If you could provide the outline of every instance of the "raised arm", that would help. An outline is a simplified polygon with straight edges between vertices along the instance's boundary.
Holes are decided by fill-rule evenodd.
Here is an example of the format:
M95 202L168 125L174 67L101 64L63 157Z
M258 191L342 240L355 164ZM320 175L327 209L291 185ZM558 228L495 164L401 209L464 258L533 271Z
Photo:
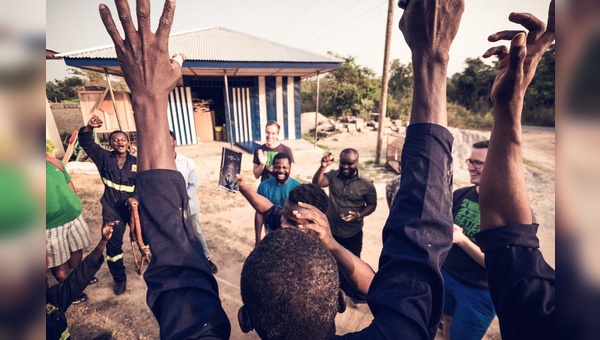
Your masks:
M166 0L156 33L150 29L150 0L136 0L138 29L135 29L127 0L115 0L119 18L122 24L125 40L120 36L108 7L102 3L99 9L102 20L113 41L121 70L131 92L138 138L138 170L136 190L140 201L140 218L144 239L148 241L153 253L152 259L143 277L147 285L147 302L160 326L160 339L194 339L202 337L228 339L230 335L230 324L219 299L217 283L211 272L200 242L195 236L193 225L186 220L183 211L187 211L188 199L183 176L176 170L167 118L168 95L175 87L181 76L181 68L184 56L170 58L168 44L175 8L175 0Z
M440 268L451 246L452 232L452 200L451 183L452 163L451 148L453 140L451 133L444 127L447 121L446 104L446 74L450 46L458 30L464 8L464 2L460 0L420 0L410 1L400 20L400 28L412 52L412 59L415 70L412 112L402 153L402 174L400 188L392 205L383 233L383 248L379 262L379 268L369 288L367 301L375 317L372 325L364 331L368 338L434 339L442 313L444 288Z
M505 46L494 47L485 52L484 57L489 57L495 55L499 57L499 69L492 88L491 97L495 113L486 163L486 168L482 175L480 186L481 230L512 224L532 224L532 216L526 186L522 158L521 115L525 93L535 73L537 66L543 55L554 40L554 1L552 1L547 26L539 19L527 13L511 13L509 17L510 21L523 25L529 32L512 30L498 32L489 36L489 41L511 40L510 52Z
M536 236L537 226L533 221L525 180L522 158L521 116L525 92L533 77L540 59L555 38L554 21L554 1L551 0L547 28L542 21L527 13L510 13L509 20L522 25L529 31L502 31L490 36L489 41L510 40L510 50L504 46L492 48L485 53L484 58L496 55L500 58L498 73L493 85L491 96L494 107L494 120L486 162L486 167L481 175L480 188L481 232L476 235L478 242L485 254L486 269L490 291L499 320L502 338L543 339L555 337L555 272L544 260L539 250L539 242Z
M324 177L325 171L333 162L334 158L331 153L328 154L322 157L320 166L315 173L312 180L312 183L315 184L319 185L321 187L325 187L329 186L329 182L327 178L328 177Z
M137 161L138 173L151 169L176 169L172 154L171 137L169 133L167 116L168 95L175 87L181 76L181 64L175 59L171 60L168 48L168 40L173 21L175 6L175 0L166 0L157 30L153 33L150 26L150 0L137 0L138 31L134 27L127 0L115 0L116 5L123 28L125 39L121 38L108 7L104 4L100 4L100 15L108 33L112 39L123 76L131 91L133 109L135 113L135 121L138 134L138 157Z
M262 214L268 211L273 205L267 198L259 194L247 185L240 174L236 174L236 178L238 179L240 193L244 196L251 205L257 212Z

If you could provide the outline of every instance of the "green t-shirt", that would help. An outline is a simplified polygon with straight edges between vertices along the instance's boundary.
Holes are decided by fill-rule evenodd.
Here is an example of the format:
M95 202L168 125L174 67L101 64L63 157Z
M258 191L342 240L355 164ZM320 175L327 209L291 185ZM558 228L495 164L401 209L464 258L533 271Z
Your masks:
M72 190L67 183L71 181L70 175L66 171L63 171L50 162L46 161L46 229L51 229L55 227L63 225L73 220L79 216L82 210L82 203L78 196Z
M33 227L38 228L39 204L29 187L28 182L21 169L17 169L10 165L0 163L0 238L16 235L31 229Z

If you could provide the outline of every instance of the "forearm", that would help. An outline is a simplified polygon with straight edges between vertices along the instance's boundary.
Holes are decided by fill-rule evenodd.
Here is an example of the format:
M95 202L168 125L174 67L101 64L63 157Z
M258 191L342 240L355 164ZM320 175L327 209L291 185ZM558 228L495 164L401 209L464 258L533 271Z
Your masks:
M318 186L324 187L324 185L321 185L322 180L323 182L324 175L326 168L323 168L321 165L315 173L312 180L312 183L315 184L320 185Z
M359 213L360 213L360 217L361 219L371 214L375 211L377 205L376 203L374 204L369 204L364 207Z
M336 259L340 269L346 278L361 294L366 295L373 279L375 274L372 268L366 263L338 243L333 240L334 244L328 248Z
M104 241L106 240L101 239L98 244L90 254L94 260L95 261L97 262L103 255L103 251L105 250L108 240Z
M485 169L482 173L480 183L480 196L479 201L481 212L481 230L512 224L532 224L532 215L526 186L522 156L521 114L522 108L522 102L513 104L494 107L495 113L494 125L491 134Z
M254 164L253 171L253 173L256 179L260 178L264 170L264 164Z
M132 92L133 107L139 145L137 162L138 172L153 169L163 169L176 170L175 161L172 155L171 137L167 128L168 124L167 107L168 101L168 97L160 98L141 95L143 96L137 96Z
M410 120L410 124L421 123L429 123L447 126L446 90L447 82L446 78L447 71L448 57L447 53L439 52L440 53L422 52L412 52L412 56L414 75L414 86L413 99Z
M262 214L258 212L256 212L254 221L255 227L255 244L259 244L258 243L262 238L262 231L264 222L264 218Z
M485 267L485 256L483 252L481 250L479 246L466 237L462 241L457 243L457 245L467 253L474 260L483 267Z
M239 186L239 190L246 199L255 210L259 213L264 213L270 209L274 205L268 199L261 195L256 192L244 184Z

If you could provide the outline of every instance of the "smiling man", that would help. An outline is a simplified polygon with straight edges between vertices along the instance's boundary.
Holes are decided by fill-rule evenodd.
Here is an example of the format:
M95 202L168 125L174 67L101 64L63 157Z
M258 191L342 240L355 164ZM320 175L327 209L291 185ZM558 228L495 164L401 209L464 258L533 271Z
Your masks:
M322 157L320 166L313 177L312 183L316 184L322 187L329 187L329 207L326 214L335 240L344 247L360 258L362 248L364 217L373 213L377 205L377 193L372 181L360 176L358 171L359 159L359 154L357 150L349 148L343 150L340 155L339 169L325 173L326 169L333 163L334 159L331 154ZM355 293L341 275L341 286L347 294L356 302L364 302L364 296Z
M475 241L475 236L480 230L479 185L487 154L489 143L488 139L472 144L473 149L470 156L466 161L472 186L461 188L453 192L453 215L454 221L453 244L443 265L441 272L444 277L445 295L443 318L444 339L482 339L495 315L494 307L490 296L485 267L484 255Z
M85 126L80 129L78 136L81 146L97 167L104 186L104 193L101 199L103 225L116 220L121 221L113 227L113 235L108 242L106 250L108 268L114 280L113 290L116 295L122 295L126 289L126 276L122 250L123 238L127 223L130 219L130 213L126 203L127 199L133 196L135 186L137 170L137 158L129 153L130 142L128 136L121 130L110 132L109 141L112 151L105 150L94 141L93 128L100 128L103 124L102 120L94 114Z
M262 195L275 205L284 206L289 196L290 190L302 184L290 176L292 161L290 156L286 153L277 153L273 159L273 166L272 177L262 182L257 189L258 194ZM257 225L255 230L256 234L256 245L261 239L262 229L262 225ZM268 234L273 229L268 223L264 223Z

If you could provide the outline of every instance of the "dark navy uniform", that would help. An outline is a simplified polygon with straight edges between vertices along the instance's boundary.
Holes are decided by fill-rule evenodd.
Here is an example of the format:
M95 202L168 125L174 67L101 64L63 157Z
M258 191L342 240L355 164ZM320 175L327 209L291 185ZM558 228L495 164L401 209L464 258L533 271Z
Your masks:
M128 153L122 168L119 168L117 160L114 154L95 143L93 136L93 132L82 132L83 128L79 130L79 141L84 150L97 166L101 179L104 184L104 193L101 199L103 224L116 220L121 222L113 227L113 234L107 245L106 251L108 267L113 278L117 282L122 282L126 280L125 268L123 262L123 253L122 249L123 237L127 224L130 218L129 210L126 204L127 199L133 196L135 187L137 168L136 161L136 157Z
M70 338L67 321L65 313L74 300L82 293L101 266L105 257L100 257L99 261L95 261L90 253L82 262L69 276L66 280L46 289L46 339L51 340L64 340Z

